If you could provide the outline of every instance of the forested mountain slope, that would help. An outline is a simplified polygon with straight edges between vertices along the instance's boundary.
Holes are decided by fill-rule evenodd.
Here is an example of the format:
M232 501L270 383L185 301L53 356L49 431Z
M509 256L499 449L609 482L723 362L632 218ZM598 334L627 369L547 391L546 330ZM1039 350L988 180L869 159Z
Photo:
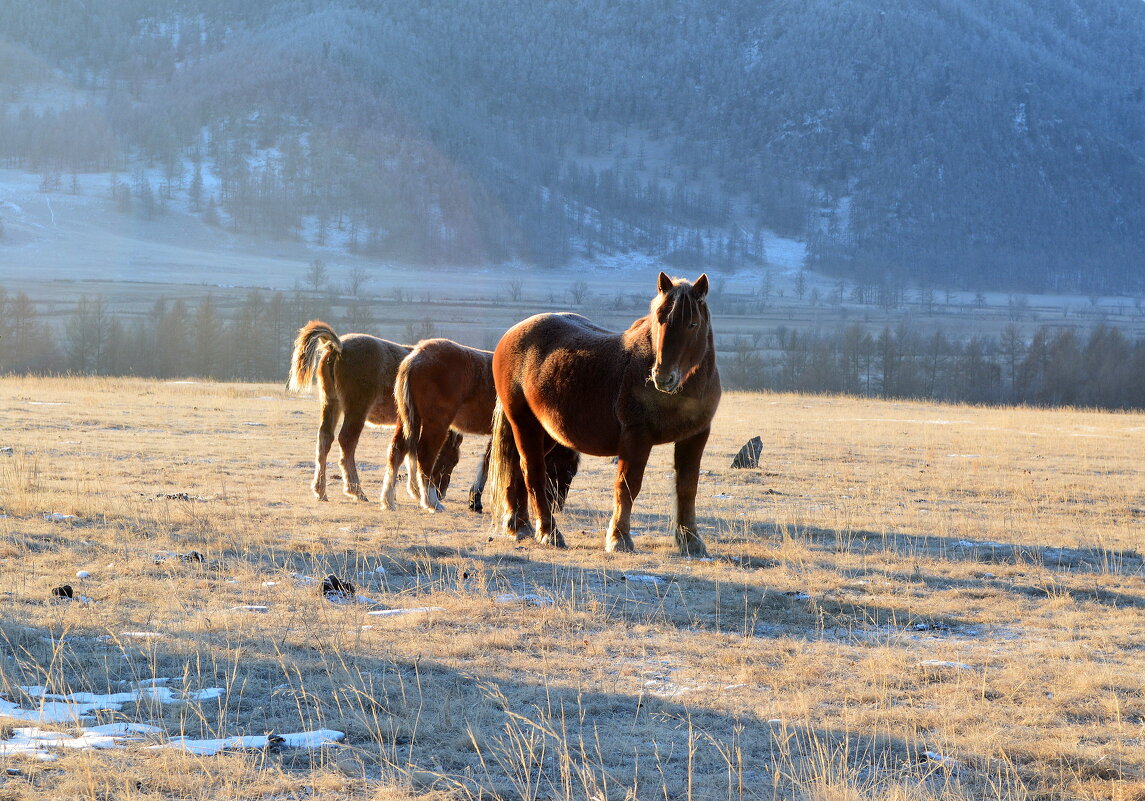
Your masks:
M0 159L9 166L62 174L164 165L167 194L186 192L195 208L239 230L332 243L393 259L469 262L522 258L546 265L625 249L646 251L683 266L743 267L765 259L761 229L806 239L811 265L862 282L907 282L937 286L1103 291L1141 289L1145 232L1145 4L1137 0L927 0L907 4L873 0L683 0L439 3L393 0L383 3L184 0L126 0L97 7L75 0L34 3L0 0ZM65 104L30 102L56 74L83 91ZM148 192L141 173L123 191L139 194Z

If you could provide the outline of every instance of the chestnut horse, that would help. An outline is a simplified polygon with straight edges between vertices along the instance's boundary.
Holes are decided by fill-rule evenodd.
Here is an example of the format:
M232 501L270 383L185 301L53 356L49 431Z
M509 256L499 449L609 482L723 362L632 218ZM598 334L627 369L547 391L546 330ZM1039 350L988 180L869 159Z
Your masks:
M397 419L389 450L387 471L383 487L383 505L392 511L395 507L395 482L398 469L408 454L415 456L410 461L411 476L416 472L417 496L422 507L431 511L440 511L445 488L433 473L444 449L456 449L463 434L491 434L496 396L492 371L492 352L469 347L447 339L422 340L399 365L394 388ZM556 502L561 509L580 456L567 448L558 448L550 456L550 467L556 486ZM485 485L489 456L487 447L480 469L469 493L469 507L475 511L482 512L481 495Z
M343 420L338 436L341 453L340 465L345 495L368 501L361 487L355 460L355 451L364 425L377 426L396 423L397 417L393 388L399 364L412 350L411 346L399 344L365 334L348 334L340 338L328 324L314 319L300 329L293 347L288 387L296 392L307 388L316 375L320 391L322 415L317 438L315 468L312 489L316 498L326 501L326 460L334 439L334 429L341 415ZM443 450L439 464L435 466L437 482L446 486L459 455L459 442ZM410 493L414 494L411 475Z
M578 314L538 314L508 329L493 353L493 370L500 411L494 422L492 466L498 511L504 511L504 527L517 536L528 533L526 494L539 524L534 536L543 543L565 548L564 538L554 523L544 456L556 443L592 455L618 457L614 510L604 540L605 551L634 551L630 530L631 505L639 493L652 445L674 442L676 511L673 529L677 548L685 556L704 556L707 550L696 532L695 501L701 457L721 395L710 316L706 301L708 278L703 274L693 283L659 274L657 296L651 301L649 313L620 334L604 330Z

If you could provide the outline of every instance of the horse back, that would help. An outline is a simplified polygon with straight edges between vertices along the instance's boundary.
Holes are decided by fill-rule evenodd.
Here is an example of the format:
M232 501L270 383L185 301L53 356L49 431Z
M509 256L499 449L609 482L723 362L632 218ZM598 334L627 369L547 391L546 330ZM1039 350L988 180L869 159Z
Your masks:
M464 433L479 434L491 434L493 410L496 399L492 375L492 352L466 346L448 339L437 338L420 342L406 360L403 366L413 399L422 416L449 419L452 427Z
M365 334L349 334L342 337L342 351L332 366L334 382L345 409L349 413L365 411L368 422L374 425L393 424L397 418L393 389L398 367L403 359L411 352L412 347Z

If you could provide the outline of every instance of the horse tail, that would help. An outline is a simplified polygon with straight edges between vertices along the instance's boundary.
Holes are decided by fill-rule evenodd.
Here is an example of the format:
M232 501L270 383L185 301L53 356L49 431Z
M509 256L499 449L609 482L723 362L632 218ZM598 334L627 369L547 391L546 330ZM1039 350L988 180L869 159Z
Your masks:
M411 463L410 470L418 470L417 457L421 423L419 414L413 400L410 384L409 375L411 360L407 357L399 364L394 387L394 396L397 413L406 442L406 447Z
M290 361L290 371L287 385L290 390L299 391L307 389L318 371L319 360L326 351L330 351L339 356L343 350L341 340L329 325L319 320L312 320L300 329L295 341Z
M492 516L495 525L500 526L504 525L510 513L517 511L512 508L510 492L515 472L520 471L520 459L512 428L499 398L494 407L487 480L487 486L491 486L492 506Z

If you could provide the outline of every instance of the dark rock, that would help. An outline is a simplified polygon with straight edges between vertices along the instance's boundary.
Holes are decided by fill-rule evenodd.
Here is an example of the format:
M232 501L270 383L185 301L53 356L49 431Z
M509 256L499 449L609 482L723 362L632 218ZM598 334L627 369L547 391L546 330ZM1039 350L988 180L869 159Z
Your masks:
M733 460L730 466L737 469L746 468L755 468L759 466L759 461L763 448L762 440L760 436L756 436L743 445Z
M73 588L69 585L62 585L52 589L51 593L53 597L60 598L70 599L74 598Z
M341 579L333 573L323 579L321 586L321 591L324 596L333 596L336 598L342 598L351 599L355 597L355 587L349 582Z

